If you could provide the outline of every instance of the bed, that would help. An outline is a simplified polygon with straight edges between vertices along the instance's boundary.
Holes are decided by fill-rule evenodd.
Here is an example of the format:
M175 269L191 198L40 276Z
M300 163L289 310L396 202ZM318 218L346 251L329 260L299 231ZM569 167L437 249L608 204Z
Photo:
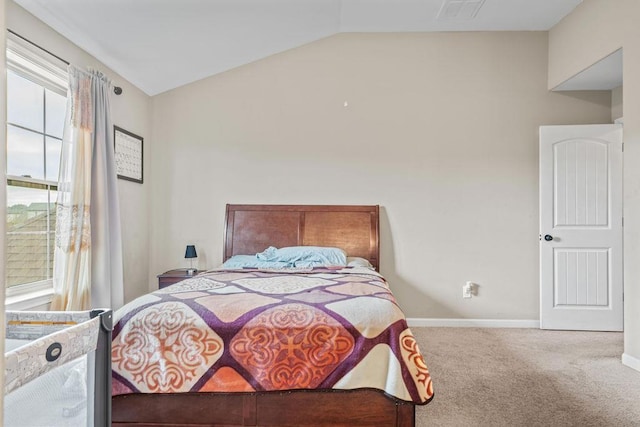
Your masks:
M433 395L430 375L404 317L379 270L379 206L273 205L227 205L224 246L224 262L238 255L257 254L269 247L313 246L342 248L349 256L367 259L374 268L316 268L288 270L234 269L216 269L136 299L116 313L112 349L113 379L112 417L113 426L181 425L189 426L414 426L416 405L429 403ZM369 313L385 319L385 310L391 313L380 327L361 313ZM155 346L161 350L154 355L140 357L138 350ZM183 326L192 318L207 325L190 328ZM275 353L272 341L277 334L280 340ZM150 328L158 334L155 340L149 340ZM372 309L362 309L369 300L375 303ZM314 366L298 363L300 357ZM285 328L291 336L282 336Z

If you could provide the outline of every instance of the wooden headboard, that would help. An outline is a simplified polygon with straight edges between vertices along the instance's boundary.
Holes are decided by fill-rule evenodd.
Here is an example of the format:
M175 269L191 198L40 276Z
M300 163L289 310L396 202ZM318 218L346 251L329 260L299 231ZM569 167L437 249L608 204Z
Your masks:
M227 204L226 215L224 261L234 255L259 253L270 246L280 247L293 246L318 246L339 247L346 251L348 256L367 258L375 268L379 271L379 206L337 205L237 205Z

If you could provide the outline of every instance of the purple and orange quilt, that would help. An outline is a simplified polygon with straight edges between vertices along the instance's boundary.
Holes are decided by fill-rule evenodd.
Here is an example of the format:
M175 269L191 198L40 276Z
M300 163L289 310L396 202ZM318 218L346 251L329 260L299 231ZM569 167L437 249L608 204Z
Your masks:
M140 297L116 311L112 345L113 395L133 393L232 392L276 391L308 389L378 389L400 400L423 404L431 400L433 393L430 374L404 316L383 277L372 270L360 268L316 269L306 271L214 270Z

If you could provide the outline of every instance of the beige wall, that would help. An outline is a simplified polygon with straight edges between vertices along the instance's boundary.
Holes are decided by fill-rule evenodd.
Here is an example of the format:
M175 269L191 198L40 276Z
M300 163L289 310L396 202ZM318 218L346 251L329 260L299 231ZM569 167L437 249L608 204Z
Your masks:
M620 118L623 118L623 86L618 86L620 87L614 88L611 92L611 120L614 121Z
M148 248L149 182L150 158L149 154L151 142L150 109L151 102L148 96L91 56L34 17L12 1L8 1L6 6L7 12L7 27L13 31L69 62L82 67L93 67L99 69L112 79L115 84L123 88L123 95L110 97L113 123L144 138L144 184L142 185L118 179L118 185L122 224L124 261L125 302L149 291L148 274Z
M408 317L434 318L539 319L538 252L538 125L547 124L610 122L611 92L562 94L547 91L547 32L500 33L345 34L337 35L153 97L152 198L150 280L163 271L186 265L183 255L186 243L197 244L199 268L214 267L221 262L225 203L381 204L382 208L381 267ZM470 300L462 300L462 285L469 280L480 283L479 295Z
M625 355L628 361L633 360L637 369L640 369L640 265L637 261L640 257L640 26L638 22L640 15L640 0L584 0L577 8L550 31L549 40L549 87L553 87L621 47L623 48L623 94L625 150L624 156L624 252L625 332Z

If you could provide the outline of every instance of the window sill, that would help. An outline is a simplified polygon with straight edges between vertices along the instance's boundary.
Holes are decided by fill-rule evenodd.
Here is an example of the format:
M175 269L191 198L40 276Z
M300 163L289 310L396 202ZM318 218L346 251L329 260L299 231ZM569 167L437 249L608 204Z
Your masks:
M48 288L42 290L19 294L19 295L5 297L5 310L12 311L18 311L29 310L50 304L53 298L53 288Z

